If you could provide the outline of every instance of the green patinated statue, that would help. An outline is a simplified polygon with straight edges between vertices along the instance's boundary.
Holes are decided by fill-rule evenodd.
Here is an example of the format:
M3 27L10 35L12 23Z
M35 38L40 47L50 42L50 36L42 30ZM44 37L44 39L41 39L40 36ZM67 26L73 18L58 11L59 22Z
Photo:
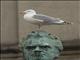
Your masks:
M21 41L20 46L23 54L24 60L54 60L59 57L60 54L63 49L63 46L60 40L56 37L51 35L51 34L44 31L32 31L32 32L28 34L28 36Z

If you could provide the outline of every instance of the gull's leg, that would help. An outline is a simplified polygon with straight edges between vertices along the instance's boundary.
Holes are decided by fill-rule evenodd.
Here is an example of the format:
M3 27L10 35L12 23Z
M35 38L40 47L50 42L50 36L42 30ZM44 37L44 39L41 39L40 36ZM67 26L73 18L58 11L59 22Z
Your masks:
M40 30L41 25L39 23L38 27Z

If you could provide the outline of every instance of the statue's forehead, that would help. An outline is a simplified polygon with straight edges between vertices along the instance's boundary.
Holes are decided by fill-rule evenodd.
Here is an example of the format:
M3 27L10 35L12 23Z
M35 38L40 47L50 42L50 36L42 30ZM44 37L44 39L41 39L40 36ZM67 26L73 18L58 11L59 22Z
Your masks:
M30 39L25 42L26 47L28 45L53 45L53 43L51 39L45 38L38 38L34 39Z

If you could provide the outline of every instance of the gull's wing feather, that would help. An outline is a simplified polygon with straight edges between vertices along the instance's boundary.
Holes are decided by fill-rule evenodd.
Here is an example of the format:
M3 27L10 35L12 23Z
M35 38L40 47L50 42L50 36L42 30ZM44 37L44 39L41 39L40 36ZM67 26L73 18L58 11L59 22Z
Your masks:
M50 24L61 24L65 21L59 19L58 17L58 19L53 17L48 16L40 14L37 14L33 16L33 18L39 20L43 20L45 23Z

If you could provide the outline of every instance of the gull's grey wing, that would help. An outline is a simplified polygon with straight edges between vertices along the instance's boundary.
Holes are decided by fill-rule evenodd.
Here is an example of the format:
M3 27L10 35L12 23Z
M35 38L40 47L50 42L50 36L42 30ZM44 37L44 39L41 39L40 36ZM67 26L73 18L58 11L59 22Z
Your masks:
M49 16L38 14L37 14L32 17L39 20L43 20L45 23L50 24L60 24L64 22L65 21L52 17ZM62 22L60 21L64 21Z

